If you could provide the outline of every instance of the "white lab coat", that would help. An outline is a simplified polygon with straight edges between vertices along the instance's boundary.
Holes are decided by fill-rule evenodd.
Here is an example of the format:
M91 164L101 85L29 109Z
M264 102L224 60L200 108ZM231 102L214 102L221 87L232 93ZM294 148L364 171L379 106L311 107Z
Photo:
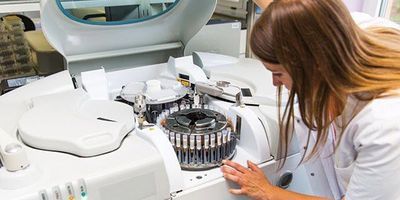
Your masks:
M359 114L353 119L344 132L340 143L334 156L334 166L341 193L345 195L346 200L356 200L360 199L377 200L379 199L390 200L400 199L400 191L399 189L400 181L400 90L396 91L399 96L387 97L374 100L366 105L351 97L344 112L348 119L354 109L363 108ZM361 28L367 28L373 26L382 26L400 29L400 25L383 18L374 18L363 13L353 13L352 17ZM337 125L330 130L342 130Z
M362 200L366 199L371 200L393 200L400 199L400 188L399 190L400 181L400 90L396 91L397 96L386 97L374 100L366 105L354 118L350 123L343 134L341 141L333 157L335 170L341 191L345 196L346 200ZM351 98L344 112L346 115L350 116L354 108L361 107L363 103L358 102L355 98ZM341 130L337 123L335 129Z
M353 110L363 108L359 114L353 119L346 129L339 145L333 156L333 143L337 140L334 136L341 132L341 126L337 124L332 126L329 136L327 144L316 159L321 163L330 189L331 195L336 199L341 199L344 195L347 200L393 200L400 199L400 191L399 187L400 183L400 90L397 90L399 96L377 99L365 105L354 98L350 98L346 106L344 114L347 119L350 117ZM366 28L372 26L382 26L396 28L400 29L400 25L382 18L375 18L363 13L352 13L353 18L361 28ZM306 144L307 131L297 131L301 147ZM310 144L315 143L316 136L314 132Z

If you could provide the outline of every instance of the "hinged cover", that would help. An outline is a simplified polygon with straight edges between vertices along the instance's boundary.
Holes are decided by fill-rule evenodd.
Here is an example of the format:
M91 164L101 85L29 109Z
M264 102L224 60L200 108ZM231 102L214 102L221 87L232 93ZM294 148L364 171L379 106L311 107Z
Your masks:
M109 56L113 56L142 53L149 51L162 51L162 49L167 49L183 47L207 22L211 16L216 5L216 0L181 0L168 12L149 20L135 23L115 25L91 25L75 21L66 16L57 4L57 0L41 0L41 16L43 32L51 45L58 51L65 56L68 62L76 60L103 58Z
M71 91L33 98L32 102L33 108L24 114L19 121L18 129L22 140L27 144L35 148L47 150L64 152L84 157L94 156L106 153L115 150L120 146L123 139L128 133L134 129L134 114L130 106L119 102L104 100L93 100L81 89Z

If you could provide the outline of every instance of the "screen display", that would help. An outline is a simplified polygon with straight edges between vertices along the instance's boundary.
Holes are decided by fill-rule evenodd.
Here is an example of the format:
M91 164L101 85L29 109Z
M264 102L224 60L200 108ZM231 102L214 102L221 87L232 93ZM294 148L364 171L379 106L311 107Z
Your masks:
M252 97L252 94L249 88L241 88L241 91L244 97Z

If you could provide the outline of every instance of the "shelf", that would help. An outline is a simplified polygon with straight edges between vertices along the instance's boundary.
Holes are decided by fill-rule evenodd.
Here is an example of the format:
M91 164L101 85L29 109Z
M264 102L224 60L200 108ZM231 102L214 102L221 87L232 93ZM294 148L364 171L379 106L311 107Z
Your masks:
M25 12L36 11L40 11L40 5L39 1L4 1L0 3L0 14L2 13L6 13Z

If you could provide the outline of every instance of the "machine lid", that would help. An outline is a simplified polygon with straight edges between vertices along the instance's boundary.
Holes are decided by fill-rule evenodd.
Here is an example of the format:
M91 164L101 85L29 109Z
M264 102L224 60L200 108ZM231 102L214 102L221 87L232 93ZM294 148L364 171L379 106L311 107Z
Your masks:
M133 82L129 83L122 88L120 95L122 99L129 102L134 103L136 97L140 95L146 96L145 97L146 104L152 105L159 104L167 103L176 101L182 98L188 94L188 89L179 82L175 80L163 79L157 79L153 80L149 80L145 82Z
M134 114L131 107L125 104L119 102L104 100L91 100L88 94L80 89L71 91L34 98L32 101L34 107L24 114L21 118L18 125L18 130L24 143L36 148L46 150L64 152L84 157L94 156L106 153L117 149L126 135L134 129Z
M107 24L95 22L89 23L72 16L69 11L71 7L79 7L80 3L98 3L106 8L107 3L126 2L152 2L148 0L144 1L131 0L133 1L119 0L108 1L100 0L81 0L77 1L71 0L43 0L41 3L41 16L42 28L45 35L50 44L59 52L66 57L67 61L94 59L102 55L127 55L152 51L159 51L182 47L205 25L210 18L216 6L216 0L183 0L169 1L174 3L162 13L151 17L147 17L146 20L130 20L119 22L111 22Z

